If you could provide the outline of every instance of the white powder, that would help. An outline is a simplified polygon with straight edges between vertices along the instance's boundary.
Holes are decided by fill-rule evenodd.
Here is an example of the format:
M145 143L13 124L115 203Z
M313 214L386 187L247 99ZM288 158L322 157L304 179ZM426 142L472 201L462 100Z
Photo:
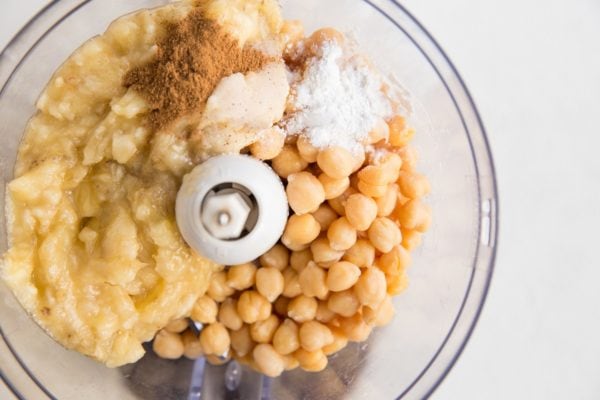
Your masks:
M372 145L368 145L366 146L365 147L365 152L368 157L369 163L372 164L377 165L379 164L381 159L388 154L390 154L388 150L384 148L377 148Z
M392 108L389 100L382 92L382 79L363 59L335 42L326 42L321 49L321 54L310 61L303 74L293 87L291 105L294 110L284 124L288 134L300 134L307 137L315 147L320 148L338 146L354 151L361 147L364 141L377 122L391 116Z

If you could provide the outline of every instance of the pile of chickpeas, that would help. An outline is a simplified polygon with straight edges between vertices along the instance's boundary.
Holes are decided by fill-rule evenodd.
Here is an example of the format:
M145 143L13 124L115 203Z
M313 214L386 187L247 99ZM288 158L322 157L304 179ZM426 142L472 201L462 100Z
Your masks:
M173 321L155 337L153 348L159 356L172 359L184 356L193 359L204 355L210 363L220 364L234 358L269 376L278 376L284 371L299 367L307 371L322 371L328 364L327 356L344 348L348 342L361 342L367 339L373 328L388 324L395 314L391 297L400 293L407 285L406 270L410 262L410 251L420 244L422 234L431 222L431 209L420 200L431 190L427 179L415 171L416 153L408 144L414 133L399 115L386 122L382 121L369 135L366 151L356 154L342 148L316 149L305 137L285 138L275 130L262 136L249 150L256 157L269 162L274 170L286 183L286 192L292 212L280 242L253 263L231 266L213 275L207 293L198 300L191 311L190 320L203 325L198 337L190 328L187 319Z

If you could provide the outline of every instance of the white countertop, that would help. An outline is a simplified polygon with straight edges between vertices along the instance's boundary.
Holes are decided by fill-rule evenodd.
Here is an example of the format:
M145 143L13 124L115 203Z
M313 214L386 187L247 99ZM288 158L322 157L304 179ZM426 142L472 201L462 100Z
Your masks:
M596 0L503 0L404 0L403 4L418 18L440 43L460 71L475 99L485 123L495 159L499 183L501 219L498 259L490 293L480 321L466 349L447 378L431 398L439 399L600 399L600 248L598 228L600 224L600 113L600 2ZM48 1L41 0L2 0L3 12L0 16L0 47L4 46L21 25ZM0 399L9 398L6 389L0 388Z

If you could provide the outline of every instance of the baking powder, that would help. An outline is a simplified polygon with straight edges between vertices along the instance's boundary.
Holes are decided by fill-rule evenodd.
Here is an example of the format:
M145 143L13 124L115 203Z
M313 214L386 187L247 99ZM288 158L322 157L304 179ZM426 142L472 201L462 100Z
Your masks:
M351 48L343 47L336 42L326 42L321 48L319 54L310 60L299 80L293 84L291 100L291 105L294 110L285 122L285 127L288 134L299 134L307 137L312 145L318 148L324 148L338 146L353 151L361 149L368 134L381 119L389 118L393 111L389 100L382 92L382 79L367 63L365 59L352 52Z

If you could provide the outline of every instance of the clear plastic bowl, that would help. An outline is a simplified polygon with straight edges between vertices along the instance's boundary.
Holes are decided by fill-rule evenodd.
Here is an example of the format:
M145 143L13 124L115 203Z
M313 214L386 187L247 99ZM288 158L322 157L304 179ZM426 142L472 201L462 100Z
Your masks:
M290 372L277 379L267 379L246 370L238 371L232 366L214 367L186 360L162 361L149 353L138 363L118 369L109 369L54 342L30 319L4 284L0 282L0 370L3 380L20 399L164 399L262 398L285 399L357 399L424 398L433 391L453 365L468 339L481 309L492 274L496 245L498 212L494 170L484 131L473 101L454 67L430 35L400 4L389 0L283 0L285 18L302 19L308 31L324 26L333 26L353 33L364 51L386 72L393 73L411 95L414 108L413 125L417 128L416 145L421 155L419 167L431 180L433 192L429 199L434 211L434 223L414 257L408 290L395 299L396 316L391 325L375 331L367 344L350 346L332 359L323 373ZM112 19L137 9L162 5L167 0L60 0L48 6L29 23L7 47L0 58L0 125L1 204L6 182L10 181L18 145L26 124L33 112L36 99L56 68L86 39L103 31ZM4 214L0 223L0 252L7 249Z

